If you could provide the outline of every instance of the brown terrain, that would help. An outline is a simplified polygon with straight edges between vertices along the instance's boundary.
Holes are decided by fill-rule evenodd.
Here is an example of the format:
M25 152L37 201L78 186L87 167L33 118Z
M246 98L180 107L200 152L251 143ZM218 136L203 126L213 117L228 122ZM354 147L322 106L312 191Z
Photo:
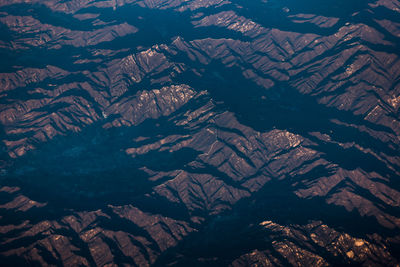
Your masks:
M0 108L0 266L162 266L166 265L247 266L400 266L400 4L399 0L359 1L323 1L163 0L23 0L0 0Z

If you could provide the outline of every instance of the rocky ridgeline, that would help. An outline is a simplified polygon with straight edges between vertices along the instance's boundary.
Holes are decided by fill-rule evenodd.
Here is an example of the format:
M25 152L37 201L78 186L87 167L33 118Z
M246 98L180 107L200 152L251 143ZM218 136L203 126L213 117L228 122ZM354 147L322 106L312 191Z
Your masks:
M7 62L0 65L0 115L2 143L0 205L0 256L5 263L77 266L195 264L283 266L324 266L342 264L397 266L400 237L400 196L398 179L400 175L400 123L399 2L395 0L370 1L350 7L338 0L346 16L325 10L302 8L288 0L287 6L273 1L256 1L250 4L243 1L208 0L176 1L0 1L0 52ZM86 145L100 147L115 146L116 152L100 154L100 158L121 158L126 170L117 166L100 166L128 176L135 191L127 201L121 192L108 198L94 184L90 194L79 189L79 184L52 189L73 198L80 194L88 195L94 204L86 208L58 204L54 197L35 194L26 179L45 176L63 184L76 176L89 180L103 172L91 166L74 174L60 174L54 166L40 166L48 147L56 147L63 160L80 156L85 148L69 149L71 137L91 135ZM219 226L226 230L230 239L238 238L229 255L204 251L203 240ZM261 241L246 243L247 233L237 235L224 225L238 219L239 228L254 231ZM121 133L107 144L97 143L98 136L110 136L114 132ZM38 178L34 188L48 187ZM224 247L226 242L221 239L216 246ZM190 246L196 253L187 252ZM146 186L138 183L142 178Z

